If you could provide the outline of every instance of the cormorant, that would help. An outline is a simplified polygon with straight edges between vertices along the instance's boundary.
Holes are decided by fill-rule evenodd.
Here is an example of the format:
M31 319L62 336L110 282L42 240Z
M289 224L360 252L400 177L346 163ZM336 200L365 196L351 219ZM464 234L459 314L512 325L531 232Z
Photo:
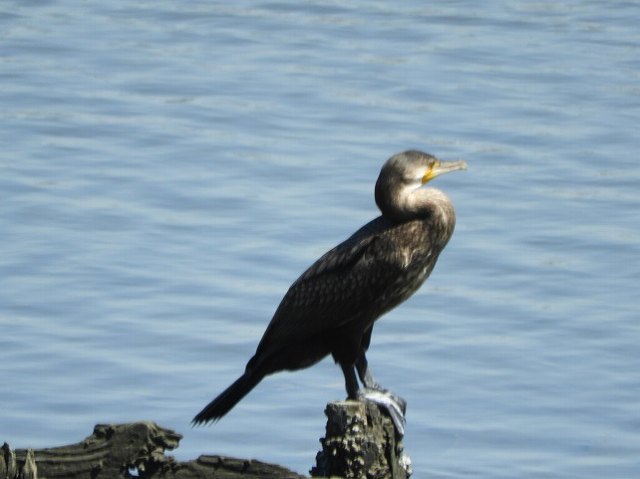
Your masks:
M383 166L375 186L375 199L382 215L363 226L346 240L322 256L292 284L277 309L243 375L198 413L193 420L195 425L219 420L226 414L267 375L283 370L295 370L311 366L330 354L343 371L348 399L363 398L385 403L401 434L403 430L405 402L382 389L373 379L365 354L369 346L375 320L411 296L422 284L432 271L439 255L451 237L455 224L455 211L449 199L440 190L420 187L437 176L451 171L467 169L464 161L444 162L427 153L411 150L392 156ZM364 394L359 388L356 371L364 387Z

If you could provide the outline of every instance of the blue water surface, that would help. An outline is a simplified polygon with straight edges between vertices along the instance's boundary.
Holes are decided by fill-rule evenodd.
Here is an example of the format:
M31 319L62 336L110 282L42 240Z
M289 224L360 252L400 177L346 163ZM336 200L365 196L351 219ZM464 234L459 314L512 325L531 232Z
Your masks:
M149 419L185 435L174 455L183 461L207 453L262 459L306 473L313 463L324 428L324 403L344 397L342 374L329 359L305 371L270 376L216 426L193 429L189 423L194 414L241 373L288 285L317 257L377 214L372 187L383 161L397 151L415 147L448 159L465 158L470 170L435 180L457 206L458 228L427 284L408 302L385 316L376 327L369 360L379 381L408 400L406 448L413 461L416 478L640 478L640 328L637 301L640 278L640 34L637 2L391 2L361 1L323 2L16 1L0 4L0 439L16 447L44 447L79 441L97 424Z

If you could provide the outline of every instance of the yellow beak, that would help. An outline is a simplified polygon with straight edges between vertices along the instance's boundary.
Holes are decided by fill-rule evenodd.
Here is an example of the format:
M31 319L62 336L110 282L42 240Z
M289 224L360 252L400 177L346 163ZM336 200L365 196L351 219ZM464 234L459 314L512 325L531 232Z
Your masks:
M434 178L443 174L454 171L467 169L467 165L465 161L460 160L458 161L438 161L435 163L426 171L421 180L421 184L425 184Z

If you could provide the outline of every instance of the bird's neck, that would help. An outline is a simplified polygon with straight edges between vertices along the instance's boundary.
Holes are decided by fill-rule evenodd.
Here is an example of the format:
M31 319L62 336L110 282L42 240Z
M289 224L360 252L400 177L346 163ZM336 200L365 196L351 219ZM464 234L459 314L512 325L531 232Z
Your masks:
M418 219L429 219L432 221L436 221L448 229L452 232L455 225L455 211L451 202L447 196L440 190L433 188L411 188L407 187L404 191L399 191L391 195L388 202L381 209L384 216L396 222L403 222Z

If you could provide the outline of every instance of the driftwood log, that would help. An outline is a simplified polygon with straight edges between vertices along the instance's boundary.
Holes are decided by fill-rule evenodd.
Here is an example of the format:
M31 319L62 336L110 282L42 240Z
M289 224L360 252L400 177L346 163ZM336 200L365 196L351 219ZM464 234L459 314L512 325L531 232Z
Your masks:
M137 477L155 479L298 479L304 477L281 466L251 460L205 455L189 462L179 462L164 453L177 448L182 435L151 422L139 422L117 425L96 425L92 434L77 444L45 449L13 449L6 442L0 449L0 479L112 479ZM313 477L341 476L347 478L406 479L410 473L409 463L391 420L374 405L351 401L329 403L325 412L328 418L326 436L320 439L322 450L317 454L316 464L311 471Z

